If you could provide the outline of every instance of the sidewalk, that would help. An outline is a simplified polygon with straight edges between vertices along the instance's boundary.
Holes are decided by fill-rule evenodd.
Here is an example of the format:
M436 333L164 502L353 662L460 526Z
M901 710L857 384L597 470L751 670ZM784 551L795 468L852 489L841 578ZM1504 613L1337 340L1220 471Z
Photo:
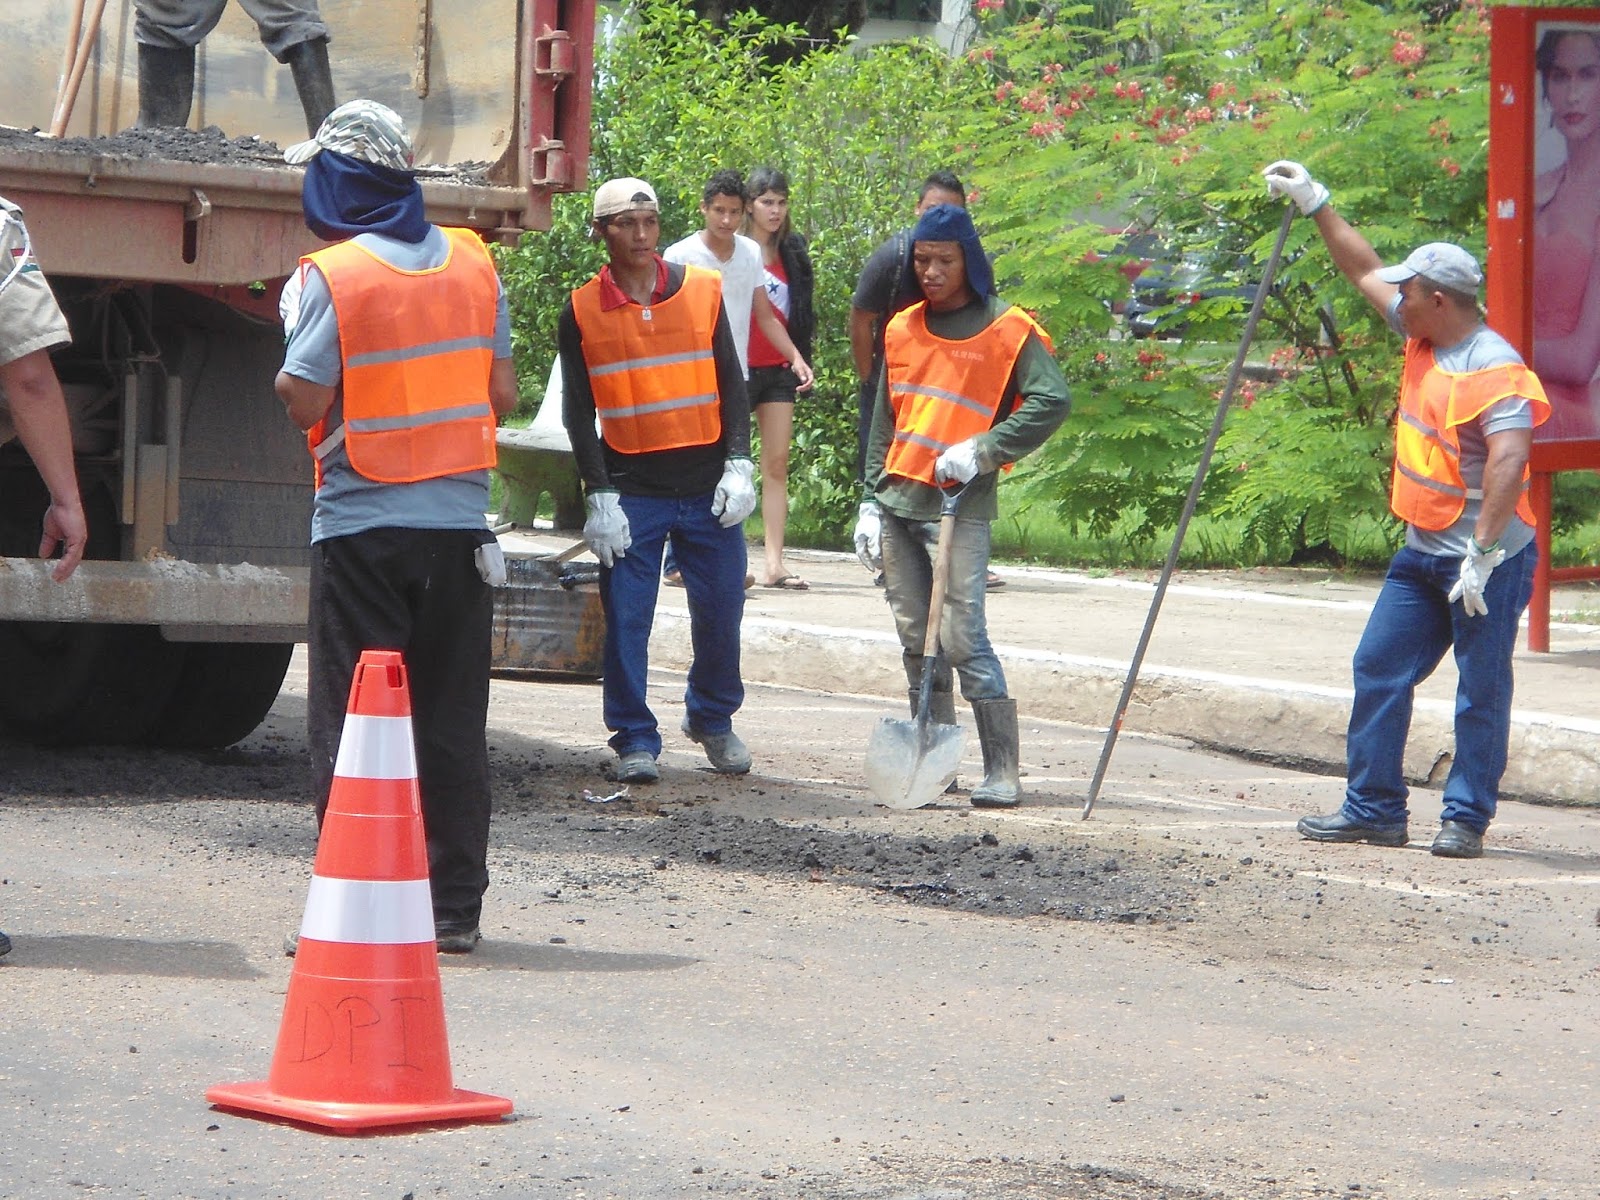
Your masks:
M1314 570L1265 569L1233 572L1181 572L1170 582L1122 732L1164 735L1231 752L1341 773L1351 693L1350 660L1381 580ZM1157 571L1100 575L996 564L1007 585L989 593L989 629L1023 714L1108 728L1160 576ZM747 592L743 642L746 680L883 696L896 711L906 702L899 647L882 593L853 556L801 550L788 553L789 566L812 585L805 593L756 586ZM1560 620L1561 614L1600 612L1600 591L1586 584L1557 588L1552 597L1551 654L1530 654L1524 637L1516 659L1516 699L1504 796L1600 806L1600 626ZM1455 669L1449 656L1419 692L1407 758L1408 775L1441 783L1450 764ZM653 666L687 666L689 642L684 592L664 585L652 644ZM529 546L552 551L571 543L558 537L533 535ZM759 546L752 546L752 566L759 571Z

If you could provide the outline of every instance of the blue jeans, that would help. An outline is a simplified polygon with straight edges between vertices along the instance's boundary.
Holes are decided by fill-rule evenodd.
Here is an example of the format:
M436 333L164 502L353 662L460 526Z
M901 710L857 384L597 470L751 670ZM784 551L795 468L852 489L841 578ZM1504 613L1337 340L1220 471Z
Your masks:
M1460 602L1450 603L1447 595L1459 577L1460 558L1423 554L1405 547L1395 555L1353 660L1355 695L1347 741L1348 769L1345 815L1367 825L1394 827L1406 822L1408 790L1403 777L1403 759L1417 685L1430 676L1447 650L1453 647L1459 675L1455 712L1455 753L1444 791L1442 819L1460 822L1481 835L1496 813L1499 783L1506 764L1513 685L1512 662L1521 614L1530 599L1537 552L1533 543L1494 570L1483 592L1488 614L1469 617Z
M1004 698L1007 694L1003 670L988 638L985 605L990 536L990 522L956 518L949 546L950 574L940 626L941 659L953 666L960 678L962 695L969 701ZM881 513L885 591L903 648L903 660L910 689L920 688L932 586L933 556L938 539L939 521L910 521L884 509ZM950 691L950 666L941 666L933 681L935 690Z
M622 494L619 503L629 522L632 542L625 555L600 572L600 592L606 624L603 658L603 715L612 748L621 754L642 749L658 756L662 745L657 722L647 703L648 646L659 592L663 546L670 539L686 589L691 623L692 658L685 696L687 718L695 730L712 735L730 732L732 715L743 703L744 691L740 675L740 640L747 559L742 523L725 529L711 513L712 493L684 498L661 498Z

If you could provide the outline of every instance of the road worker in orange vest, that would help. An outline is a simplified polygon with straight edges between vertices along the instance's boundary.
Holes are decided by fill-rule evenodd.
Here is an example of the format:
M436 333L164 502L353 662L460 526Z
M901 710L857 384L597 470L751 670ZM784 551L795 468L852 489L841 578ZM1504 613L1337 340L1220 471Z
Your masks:
M996 488L1000 470L1042 445L1070 412L1070 395L1045 333L1031 317L995 296L992 270L969 215L963 207L941 203L924 211L913 230L906 285L918 289L922 300L892 316L885 333L885 354L868 442L863 500L855 532L856 551L869 570L881 570L902 646L912 710L916 710L924 669L935 669L930 714L935 723L955 724L951 669L960 677L962 694L972 706L984 758L984 779L969 795L975 807L1012 807L1020 802L1020 767L1016 702L1009 697L1002 667L988 639L985 606L991 524L997 515ZM944 488L962 487L950 549L950 578L940 630L942 649L938 665L924 663L923 650L931 597L933 558Z
M1406 524L1405 543L1393 559L1354 659L1355 695L1347 741L1347 796L1339 812L1301 819L1297 829L1308 840L1404 846L1410 837L1403 760L1415 689L1453 647L1459 674L1455 724L1455 753L1444 790L1442 822L1430 850L1439 857L1480 857L1484 832L1494 816L1508 750L1513 656L1520 615L1530 599L1536 556L1528 463L1533 428L1547 420L1551 409L1539 381L1510 344L1484 324L1477 300L1483 276L1472 254L1453 243L1426 243L1393 267L1329 204L1329 191L1298 162L1278 161L1264 169L1270 195L1286 197L1314 221L1334 263L1405 340L1390 508Z
M603 657L603 714L615 755L612 777L627 784L657 781L662 738L646 697L649 639L658 597L664 548L670 539L688 597L693 657L687 680L682 733L702 746L714 770L734 775L750 771L752 757L731 723L745 696L740 671L740 640L747 561L742 523L756 505L746 386L717 271L665 262L657 253L660 233L658 199L643 179L609 180L594 192L592 235L607 246L608 264L572 294L558 321L564 419L586 493L585 539L601 562L600 588L606 623Z
M486 523L497 420L518 401L507 304L488 250L475 232L430 225L412 166L412 144L397 113L371 100L354 100L332 111L311 140L291 147L284 157L306 166L302 205L310 230L334 244L304 258L280 305L289 335L276 389L296 425L305 430L315 466L309 630L308 728L319 824L326 808L355 665L365 649L397 650L404 656L411 688L416 754L438 948L469 953L478 942L491 812L486 736L494 584L504 582L504 562Z

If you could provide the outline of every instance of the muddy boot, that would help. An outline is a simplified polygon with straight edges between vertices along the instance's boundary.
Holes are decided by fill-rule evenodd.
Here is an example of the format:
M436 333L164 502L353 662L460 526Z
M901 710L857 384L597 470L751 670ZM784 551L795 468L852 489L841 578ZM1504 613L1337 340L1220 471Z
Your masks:
M974 807L1005 808L1020 804L1019 764L1019 743L1016 702L1009 698L971 701L980 740L985 771L984 781L971 792L970 800Z
M929 720L931 724L957 725L953 692L940 690L936 688L930 693ZM909 689L908 694L910 711L913 719L918 715L920 696L920 689ZM944 790L948 793L959 790L959 778L953 778Z
M942 691L935 688L930 695L929 719L932 724L957 725L953 693L949 691ZM910 713L914 719L918 714L921 689L909 689L908 694Z
M308 134L314 137L327 115L336 107L329 60L327 40L319 38L293 45L285 53L285 62L289 65L304 112Z
M194 48L174 48L138 44L139 127L183 127L188 124L192 103L196 57Z

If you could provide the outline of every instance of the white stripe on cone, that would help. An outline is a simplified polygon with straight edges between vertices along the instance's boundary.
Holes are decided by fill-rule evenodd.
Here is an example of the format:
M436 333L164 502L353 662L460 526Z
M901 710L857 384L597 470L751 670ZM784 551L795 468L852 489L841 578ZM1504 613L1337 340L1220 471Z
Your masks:
M392 780L416 778L417 771L410 717L389 717L347 713L335 765L335 774L342 777Z
M364 944L409 944L435 941L431 895L428 880L390 881L359 881L313 875L299 936L322 941Z

